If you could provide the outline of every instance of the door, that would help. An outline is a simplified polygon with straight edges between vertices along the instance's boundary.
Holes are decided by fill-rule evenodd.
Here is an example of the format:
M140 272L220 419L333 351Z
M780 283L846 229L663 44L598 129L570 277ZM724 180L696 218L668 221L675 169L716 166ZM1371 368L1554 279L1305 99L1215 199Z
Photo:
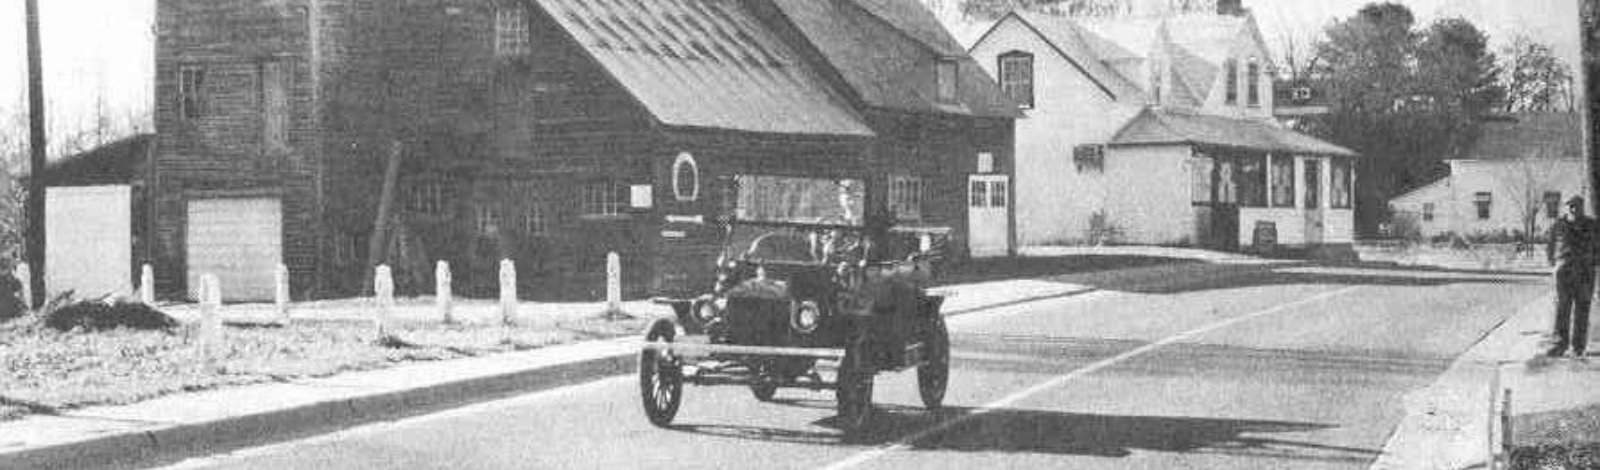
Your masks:
M101 295L126 293L132 290L131 187L126 185L80 187L50 187L46 196L46 280L46 291L52 294L73 291L80 297L97 297Z
M1241 236L1240 227L1240 215L1238 201L1238 186L1236 178L1238 162L1231 158L1218 158L1212 161L1211 169L1211 194L1209 218L1209 232L1203 243L1204 248L1225 251L1238 251Z
M220 198L190 200L187 209L187 282L190 298L198 300L202 274L216 274L224 301L271 301L275 292L275 268L282 261L281 248L282 230L280 201L274 198Z
M969 176L968 218L969 249L973 258L1005 256L1009 254L1009 241L1010 237L1008 216L1009 200L1009 177L1005 175L982 174Z
M1322 243L1325 229L1323 202L1322 166L1324 159L1304 159L1304 185L1305 190L1304 199L1305 241L1306 246L1318 245Z

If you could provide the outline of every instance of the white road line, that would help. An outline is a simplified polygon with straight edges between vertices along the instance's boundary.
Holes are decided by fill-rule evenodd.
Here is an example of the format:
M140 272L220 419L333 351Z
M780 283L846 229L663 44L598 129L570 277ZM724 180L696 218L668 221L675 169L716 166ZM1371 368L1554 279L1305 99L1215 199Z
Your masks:
M895 452L911 449L914 443L945 431L980 416L1011 405L1026 398L1119 363L1181 341L1242 322L1283 312L1295 307L1320 301L1356 290L1362 286L1352 286L1282 304L1273 307L1210 324L1200 328L1180 333L1088 365L986 404L966 414L904 437L888 445L861 452L851 457L823 467L819 470L841 470L855 467Z
M499 400L490 401L392 421L382 421L308 438L236 450L226 453L193 458L153 470L185 470L209 468L228 463L245 459L288 452L296 448L350 439L398 429L412 428L452 418L477 415L530 404L534 402L578 395L592 395L596 390L616 386L618 382L637 379L635 374L626 374L599 379L592 382L560 387Z

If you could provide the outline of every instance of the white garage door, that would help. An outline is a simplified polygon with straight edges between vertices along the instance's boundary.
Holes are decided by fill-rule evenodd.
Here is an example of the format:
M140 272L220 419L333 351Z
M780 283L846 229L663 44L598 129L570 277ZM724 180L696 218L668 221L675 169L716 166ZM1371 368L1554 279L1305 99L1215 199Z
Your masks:
M281 210L279 200L270 198L192 199L187 205L187 272L190 297L199 300L200 277L206 273L215 274L219 279L224 301L269 301L274 297L274 271L281 258Z
M95 297L106 294L131 292L131 188L125 185L80 187L50 187L46 192L46 266L45 280L47 293L59 293L72 290L80 297Z

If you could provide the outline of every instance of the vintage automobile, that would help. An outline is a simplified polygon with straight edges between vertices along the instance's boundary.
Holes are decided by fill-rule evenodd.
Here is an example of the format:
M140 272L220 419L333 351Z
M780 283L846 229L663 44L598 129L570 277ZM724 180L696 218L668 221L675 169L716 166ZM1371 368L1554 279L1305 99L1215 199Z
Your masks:
M674 419L681 401L683 385L747 385L757 400L770 401L780 387L836 391L837 425L849 439L856 436L870 421L875 374L916 368L921 402L930 409L940 407L947 385L949 354L948 332L940 312L943 297L926 292L935 258L924 234L918 248L896 257L890 240L918 235L900 229L874 236L860 225L725 220L724 250L716 265L716 284L706 294L690 299L657 299L674 307L675 319L658 319L646 329L638 370L644 411L653 425L666 426ZM832 368L831 381L822 375Z

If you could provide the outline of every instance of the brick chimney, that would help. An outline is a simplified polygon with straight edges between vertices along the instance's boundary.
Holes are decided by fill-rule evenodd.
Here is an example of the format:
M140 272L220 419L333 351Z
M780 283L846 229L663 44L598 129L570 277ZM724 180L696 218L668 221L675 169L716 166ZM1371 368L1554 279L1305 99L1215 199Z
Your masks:
M1216 0L1216 11L1218 15L1233 16L1245 16L1246 10L1242 5L1242 0Z

